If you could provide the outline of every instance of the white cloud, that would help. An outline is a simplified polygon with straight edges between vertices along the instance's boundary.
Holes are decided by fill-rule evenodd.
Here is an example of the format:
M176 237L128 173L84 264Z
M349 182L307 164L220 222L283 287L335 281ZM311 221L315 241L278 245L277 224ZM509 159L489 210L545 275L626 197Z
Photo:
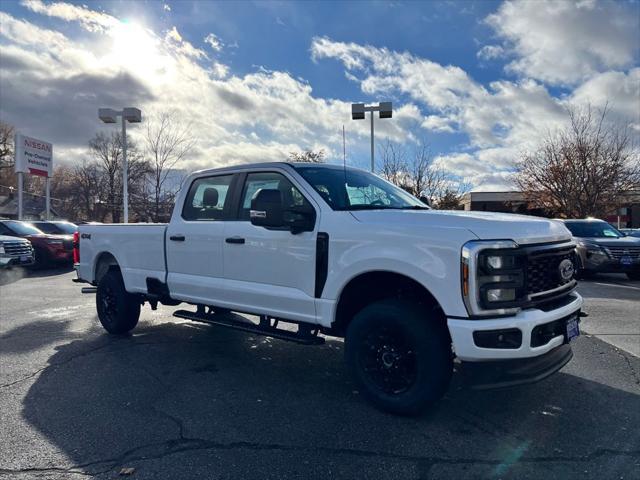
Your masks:
M421 125L423 128L437 132L445 132L450 133L454 132L454 128L451 123L450 119L445 117L441 117L436 115L428 115L423 121Z
M477 53L477 57L482 60L486 60L486 61L495 59L503 57L505 54L504 48L498 45L486 45L481 48Z
M220 38L218 37L213 33L209 33L204 39L205 43L208 43L212 49L216 52L217 52L221 51L224 45Z
M363 92L370 94L403 94L420 104L429 114L420 122L424 128L442 132L460 131L469 135L472 147L484 148L510 145L516 142L530 142L563 119L563 112L559 101L551 97L543 86L533 81L514 82L502 81L494 82L486 88L472 79L464 70L455 66L444 66L432 61L409 54L396 52L383 48L333 41L324 37L314 39L311 50L312 56L316 61L323 58L337 58L342 62L353 80L359 81Z
M612 69L629 68L638 57L640 22L639 4L633 2L593 1L574 2L561 0L543 1L514 0L504 2L497 11L486 18L486 22L504 42L503 48L517 57L507 65L508 71L552 84L574 85L597 73ZM488 51L484 46L479 53Z
M595 76L574 90L571 95L571 102L578 105L590 104L595 107L601 109L608 105L613 116L612 120L640 127L640 66L632 69L627 73L614 71L606 72Z
M368 123L350 121L350 104L340 100L317 98L309 84L285 72L263 70L243 76L232 75L224 62L210 60L205 52L195 47L174 27L159 35L138 22L122 22L106 14L62 3L46 4L31 1L30 8L37 13L57 16L80 24L89 34L76 39L0 12L2 54L0 115L23 131L53 142L56 147L58 162L76 161L90 137L97 131L113 128L98 122L96 110L101 106L135 105L141 108L145 119L162 110L172 110L184 121L191 121L197 147L180 168L191 169L210 167L240 161L285 160L290 151L306 148L323 149L332 155L341 150L341 126L347 125L350 141L368 139ZM396 109L393 122L381 122L376 130L377 139L405 140L408 136L406 128L422 118L416 105L405 104ZM134 139L139 138L142 128L134 126L129 130Z
M163 10L166 11L170 12L171 10L171 9L170 5L166 4L163 5Z
M612 117L619 119L632 116L634 124L640 125L639 87L640 69L636 68L627 73L619 72L608 72L595 76L576 89L572 94L561 97L552 96L543 83L532 79L522 79L517 81L499 80L483 86L458 67L441 65L435 62L409 54L371 46L333 41L327 38L315 38L311 49L312 57L317 61L323 58L335 58L341 61L351 79L359 83L363 92L373 95L407 96L422 109L416 115L422 128L439 133L465 133L469 143L458 145L458 151L440 157L437 162L458 178L463 178L484 189L499 189L514 188L511 178L515 161L525 152L536 148L548 133L568 124L566 107L571 104L582 105L590 102L596 107L603 106L608 99Z
M184 39L180 34L174 25L171 30L167 31L165 37L165 41L173 44L173 47L181 54L195 59L208 58L208 57L204 51L195 47L189 42Z
M106 31L113 27L118 23L117 19L107 14L91 10L85 6L78 6L63 2L45 3L40 0L22 0L22 5L36 13L58 18L68 21L77 21L86 29L93 32Z

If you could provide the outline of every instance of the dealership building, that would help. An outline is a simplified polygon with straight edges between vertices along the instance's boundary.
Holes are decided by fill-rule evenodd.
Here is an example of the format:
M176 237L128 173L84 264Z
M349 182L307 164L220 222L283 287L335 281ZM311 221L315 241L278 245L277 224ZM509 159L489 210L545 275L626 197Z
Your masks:
M519 191L507 191L503 192L469 192L462 197L461 203L464 210L475 211L486 211L514 213L542 216L547 217L551 215L543 209L535 208L531 208L525 194ZM625 200L623 206L618 212L612 211L611 215L602 218L615 226L622 228L640 228L640 191L625 193Z

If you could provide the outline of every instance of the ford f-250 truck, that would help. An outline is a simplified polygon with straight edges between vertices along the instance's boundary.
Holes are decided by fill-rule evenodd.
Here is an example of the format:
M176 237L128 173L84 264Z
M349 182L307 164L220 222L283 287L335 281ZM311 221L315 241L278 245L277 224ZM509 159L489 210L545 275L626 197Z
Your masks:
M97 286L96 303L100 322L109 333L124 334L137 326L141 305L192 303L196 309L174 311L176 317L220 325L306 344L323 343L321 334L345 338L345 358L360 391L381 409L402 414L418 413L444 395L456 364L477 388L508 386L544 378L564 366L572 357L570 340L577 336L582 299L574 287L574 246L570 233L561 223L540 218L498 213L433 210L406 192L368 172L338 166L311 164L266 163L194 172L184 181L169 224L81 225L76 256L78 279ZM240 314L256 315L252 321Z

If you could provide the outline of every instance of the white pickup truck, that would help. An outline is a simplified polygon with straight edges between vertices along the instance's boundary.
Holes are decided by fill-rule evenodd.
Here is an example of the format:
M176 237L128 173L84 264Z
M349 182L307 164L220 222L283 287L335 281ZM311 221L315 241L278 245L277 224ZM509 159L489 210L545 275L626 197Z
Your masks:
M346 360L360 391L381 409L402 414L418 413L446 393L456 361L474 388L501 387L542 379L563 367L572 357L570 342L577 335L582 299L574 287L574 248L569 231L559 222L534 217L494 213L433 210L399 188L368 172L339 166L310 164L266 163L194 172L184 181L169 224L80 225L76 256L78 280L97 286L96 302L99 319L108 332L122 335L136 326L143 303L175 305L185 302L197 308L173 312L177 317L215 324L307 344L322 344L324 335L344 337ZM256 315L252 321L240 314Z

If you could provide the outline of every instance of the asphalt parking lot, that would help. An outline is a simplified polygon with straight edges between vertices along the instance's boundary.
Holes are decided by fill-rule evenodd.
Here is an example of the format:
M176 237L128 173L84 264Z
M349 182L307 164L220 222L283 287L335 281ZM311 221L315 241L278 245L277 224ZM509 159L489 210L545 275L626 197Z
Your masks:
M144 309L140 323L131 336L116 339L104 333L95 316L94 295L81 295L79 286L71 282L72 272L46 271L25 277L5 277L0 286L0 478L113 479L128 471L134 479L228 479L341 478L404 479L485 478L518 479L640 479L640 282L630 282L619 276L599 276L580 285L590 316L582 321L583 334L574 344L575 357L561 372L537 384L500 391L470 391L456 375L448 394L435 410L419 418L396 417L378 412L360 398L342 364L342 341L329 338L322 347L301 346L210 326L181 321L171 316L172 308Z

